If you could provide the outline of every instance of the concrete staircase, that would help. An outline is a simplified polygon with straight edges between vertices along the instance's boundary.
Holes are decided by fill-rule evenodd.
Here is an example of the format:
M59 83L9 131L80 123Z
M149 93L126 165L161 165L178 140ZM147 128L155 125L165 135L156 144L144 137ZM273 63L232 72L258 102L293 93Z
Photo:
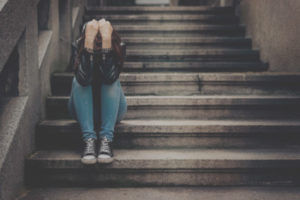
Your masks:
M28 187L51 186L112 186L116 187L157 186L285 186L294 186L300 184L300 120L300 76L295 74L267 72L268 66L260 61L259 51L251 48L251 39L245 37L245 27L240 25L232 7L138 7L119 7L87 8L85 20L104 18L110 21L127 44L127 60L120 78L128 103L128 112L122 122L116 126L114 143L115 161L109 165L84 166L80 162L80 139L81 135L78 123L70 119L67 110L67 101L69 97L73 73L69 72L52 74L52 95L46 99L47 118L38 125L36 131L36 151L26 161L26 179Z

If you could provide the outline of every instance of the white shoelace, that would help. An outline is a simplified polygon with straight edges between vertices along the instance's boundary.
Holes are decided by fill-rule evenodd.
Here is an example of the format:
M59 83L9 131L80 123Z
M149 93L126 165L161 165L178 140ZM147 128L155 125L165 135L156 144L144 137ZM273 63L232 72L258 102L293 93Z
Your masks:
M105 152L110 153L110 148L108 142L110 141L106 140L108 139L104 137L101 141L101 145L100 152Z
M93 140L94 139L90 138L88 139L87 140L87 144L85 150L85 154L94 154L94 149Z

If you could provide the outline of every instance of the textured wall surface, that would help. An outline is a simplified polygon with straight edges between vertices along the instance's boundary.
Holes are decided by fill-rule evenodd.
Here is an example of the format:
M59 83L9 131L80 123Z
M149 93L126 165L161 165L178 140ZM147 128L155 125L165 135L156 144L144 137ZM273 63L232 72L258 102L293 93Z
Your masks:
M38 30L38 3L44 0L28 0L24 1L14 0L0 1L0 45L5 48L0 48L0 73L4 68L4 66L13 67L9 61L16 59L17 66L19 70L12 69L11 72L15 71L14 76L18 77L18 81L12 83L18 85L18 94L13 96L6 96L0 95L0 200L9 200L14 198L24 187L24 162L26 157L31 154L34 149L35 127L38 122L45 118L45 98L51 93L50 88L50 76L52 71L64 71L69 61L71 52L71 42L79 35L79 26L81 22L84 9L85 0L50 0L49 8L49 15L44 22L45 28ZM18 53L16 57L12 52L15 48Z
M254 48L259 48L261 51L261 56L263 60L269 62L270 67L270 71L300 71L300 22L299 24L300 16L300 0L242 0L238 9L238 12L241 17L241 22L247 25L247 33L253 40Z

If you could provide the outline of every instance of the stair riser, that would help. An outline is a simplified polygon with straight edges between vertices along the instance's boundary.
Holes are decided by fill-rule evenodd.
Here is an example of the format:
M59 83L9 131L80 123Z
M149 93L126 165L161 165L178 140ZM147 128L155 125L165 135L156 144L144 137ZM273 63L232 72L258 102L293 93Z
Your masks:
M124 20L111 19L103 17L107 20L111 22L112 26L117 25L180 25L189 25L187 24L194 25L226 25L230 24L231 25L238 24L238 20L236 19L227 19L221 20L213 18L209 19L197 19L193 20L193 19L169 20L135 20L127 19L129 20L123 19ZM84 19L85 20L84 23L93 19L99 20L102 18L96 17L89 17Z
M198 15L200 14L221 15L227 14L231 15L234 15L234 9L232 8L212 8L206 7L208 8L202 8L198 9L198 8L193 9L187 8L189 9L179 8L180 9L174 8L158 8L160 7L152 8L144 8L122 8L118 7L120 8L103 8L105 9L89 8L87 10L86 15L97 15L112 14L116 15L125 14L135 15L142 14L154 14L158 15L173 14L182 14L180 15L186 14L191 15L189 14L194 14Z
M285 109L288 105L284 106L258 106L250 107L244 106L240 107L230 106L206 106L202 107L174 106L152 106L147 108L145 107L134 107L136 106L129 107L124 119L138 119L142 118L147 119L166 119L164 118L173 119L269 119L288 118L292 119L294 118L298 119L300 116L299 109L292 108L292 107Z
M164 37L168 38L173 37L180 37L184 38L189 37L243 37L245 36L245 32L243 30L239 31L233 30L225 30L215 31L217 30L208 31L202 30L204 31L178 31L172 30L170 31L118 31L118 34L119 32L121 38L124 37Z
M170 82L166 83L154 83L150 84L121 82L122 88L126 96L139 95L179 95L177 94L186 95L241 95L262 94L260 95L273 94L300 94L300 88L292 87L281 87L276 88L276 83L272 86L250 85L234 85L234 83L226 85L227 84L209 84L193 82L184 82L178 86L177 83ZM69 83L64 85L57 82L52 87L53 95L60 95L65 96L70 94L71 90L71 84Z
M186 95L247 95L252 95L259 94L263 95L270 94L268 95L281 94L300 94L300 87L298 88L292 86L290 87L287 86L285 87L280 86L276 87L276 83L268 86L256 84L248 84L230 83L227 84L217 83L216 84L199 82L184 82L178 86L176 82L156 84L158 83L150 84L138 84L122 82L121 84L124 91L126 95L130 96L131 95L179 95L177 94ZM71 85L66 92L61 92L60 95L68 95L71 90Z
M128 106L128 110L123 119L166 119L164 118L171 119L299 119L300 115L300 109L297 103L290 103L286 102L286 103L275 105L262 104L258 105L196 105L192 106L184 105L164 105L160 106L148 105L142 105L138 106L130 105ZM47 100L47 119L71 119L67 109L67 100L51 101Z
M258 62L203 62L199 61L173 62L130 62L128 61L124 63L123 70L126 72L183 72L229 72L252 71L262 71L267 70L268 66Z
M125 37L121 39L126 43L128 49L136 49L133 47L138 47L140 46L145 47L153 45L157 46L172 45L176 46L181 45L180 47L188 46L189 47L206 46L212 47L217 46L226 46L229 48L232 46L240 46L251 47L251 39L242 38L238 37L230 37L232 38L227 37L207 38L196 37L190 38L189 37L183 38L161 38L157 37L145 38Z
M263 95L270 94L300 94L300 87L286 86L278 85L275 82L273 85L247 84L243 85L242 83L230 83L226 84L218 83L212 83L198 82L171 82L147 83L121 82L122 88L126 96L137 95L179 95L177 94L186 95L235 95L244 95L259 94ZM53 81L52 90L52 95L57 95L66 96L70 94L71 90L71 85L70 81L62 81Z
M190 24L194 25L201 24L217 24L224 25L229 24L233 25L234 24L238 24L239 21L237 17L228 15L218 16L198 15L180 16L182 17L162 16L158 17L154 15L140 16L138 17L130 15L119 16L99 15L92 15L84 17L84 23L93 19L100 20L101 18L105 18L106 20L110 21L112 25L116 25L114 24L121 25L125 24L128 25L130 24L135 25L160 25L158 24L165 25L178 25L185 24L183 25Z
M181 95L204 94L206 93L206 90L201 88L201 91L199 91L199 85L195 82L183 82L179 84L177 83L179 82L155 83L135 83L121 82L122 88L126 96L135 95L177 95L180 93ZM61 95L65 96L70 94L71 88L71 83L68 81L64 81L60 82L56 81L53 81L52 90L52 94L55 95ZM215 91L209 91L207 92L215 93Z
M212 15L219 16L217 15L223 16L225 15L230 16L234 16L234 15L233 11L228 12L226 11L221 11L217 12L213 11L175 11L168 10L158 11L152 10L154 11L131 11L133 10L124 11L118 10L120 11L106 11L104 10L100 12L91 12L89 11L85 14L89 16L102 15L126 15L161 15L197 15L195 16L204 15Z
M190 25L182 26L184 25L170 25L166 26L156 25L115 25L114 27L117 32L121 34L122 38L128 36L134 37L138 35L142 35L144 36L151 35L148 37L168 36L166 37L172 36L181 35L186 38L192 35L197 36L218 36L216 35L223 36L245 36L245 26L223 25L204 25L200 26L198 25L194 26Z
M157 149L180 148L184 149L189 148L236 148L273 148L281 145L281 147L295 145L300 145L299 141L300 141L299 131L292 131L291 128L287 128L281 132L275 130L269 133L253 130L253 133L229 133L225 132L220 134L216 133L171 133L151 133L123 132L117 128L114 137L114 149ZM36 142L38 150L75 150L77 151L83 148L80 127L75 128L71 131L65 130L58 128L49 130L45 127L41 127L38 132ZM251 128L249 128L249 132L250 132Z
M197 170L158 170L160 169L140 170L136 169L132 170L126 170L122 169L118 170L102 169L59 169L42 169L27 164L27 168L31 168L32 171L27 173L27 186L107 186L131 186L129 187L136 186L218 186L245 185L249 186L270 185L300 185L300 177L297 168L269 169L254 170L248 169L243 170L237 169L219 169L211 170L207 169Z
M169 50L180 50L185 49L189 50L194 49L196 50L201 49L216 49L223 48L230 49L251 48L251 44L246 42L241 43L239 42L237 43L218 43L204 44L206 43L198 44L197 43L191 44L169 44L171 43L163 44L150 44L152 43L146 44L131 44L126 43L127 45L127 49L129 50L133 49L134 50L138 50L138 49L142 50L149 49L147 50L151 50L155 49L168 51Z
M221 55L199 55L195 54L185 55L163 55L165 54L157 55L151 55L131 54L127 54L126 59L128 61L148 61L146 62L155 61L230 61L228 62L237 61L259 61L259 55L256 53L250 53L248 54L241 54Z
M152 51L154 50L140 50L136 49L134 50L128 50L126 53L126 61L149 61L153 62L161 61L159 62L166 61L181 61L179 62L186 61L225 61L244 61L259 62L259 51L241 49L243 50L222 49L208 50L199 49L191 50L192 49L185 50L179 49L181 50L171 50L166 52L162 50Z

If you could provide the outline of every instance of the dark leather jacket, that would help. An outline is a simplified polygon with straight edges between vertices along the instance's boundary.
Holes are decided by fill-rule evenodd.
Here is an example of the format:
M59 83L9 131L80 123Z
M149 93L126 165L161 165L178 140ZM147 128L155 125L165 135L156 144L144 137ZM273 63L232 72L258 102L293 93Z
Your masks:
M73 67L75 73L75 77L79 83L83 86L87 86L91 84L94 78L96 77L94 73L96 72L100 72L98 77L100 78L102 83L109 84L113 83L119 76L122 70L122 65L116 57L115 53L111 50L106 52L99 50L92 53L86 52L88 51L83 50L79 60L80 61L78 66L75 70ZM72 43L72 68L76 60L75 59L77 56L79 47L78 46L78 39ZM120 43L122 50L122 54L125 61L126 49L126 44L123 42ZM85 31L86 23L82 27L82 32Z

